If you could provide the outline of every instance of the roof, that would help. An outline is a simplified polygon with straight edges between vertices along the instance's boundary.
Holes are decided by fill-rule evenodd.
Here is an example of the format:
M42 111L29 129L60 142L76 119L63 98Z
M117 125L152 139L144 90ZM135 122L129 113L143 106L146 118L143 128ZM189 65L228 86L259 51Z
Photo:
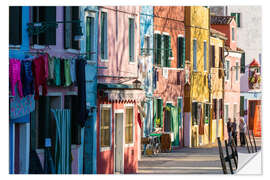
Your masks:
M227 40L227 38L225 34L215 29L211 28L210 29L211 36L216 35L220 38L225 39L223 40Z
M259 67L260 65L258 61L254 58L252 62L251 62L249 66L252 67L252 66L255 67L253 66Z
M211 16L210 20L211 22L211 24L218 25L223 25L230 24L230 23L234 17L232 16Z
M244 50L240 49L242 48L237 47L236 50L232 50L230 47L226 46L225 45L225 49L226 49L231 52L233 52L244 53Z

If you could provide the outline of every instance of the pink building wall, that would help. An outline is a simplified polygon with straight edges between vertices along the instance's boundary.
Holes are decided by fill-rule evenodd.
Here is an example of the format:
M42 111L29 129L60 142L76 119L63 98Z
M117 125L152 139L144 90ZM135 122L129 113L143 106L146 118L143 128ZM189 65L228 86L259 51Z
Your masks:
M137 68L138 64L137 57L139 53L140 39L139 29L140 25L139 20L139 16L140 6L106 6L99 9L102 11L107 12L107 23L108 31L107 29L108 47L108 60L102 60L100 55L98 58L98 66L107 67L104 69L98 69L98 83L120 83L124 81L124 84L132 84L138 75ZM99 97L97 105L98 109L97 116L97 174L114 174L114 140L115 134L114 123L115 125L114 114L115 110L124 109L124 104L132 102L120 101L113 101L105 100ZM100 145L100 104L112 104L112 115L111 148L101 152ZM134 105L134 114L135 112L134 121L135 131L134 146L129 146L124 148L124 173L136 173L138 166L138 134L137 129L138 125L137 118L137 105L132 101ZM134 30L135 34L134 39L135 48L134 57L134 62L129 62L129 18L134 18ZM99 38L99 44L101 44L100 37ZM125 117L125 111L124 113L124 119Z

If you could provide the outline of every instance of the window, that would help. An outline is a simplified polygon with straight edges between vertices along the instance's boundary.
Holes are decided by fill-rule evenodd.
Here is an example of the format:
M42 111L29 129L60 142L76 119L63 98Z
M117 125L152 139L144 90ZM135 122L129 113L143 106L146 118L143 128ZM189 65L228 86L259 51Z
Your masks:
M14 45L21 45L22 37L22 7L18 7L14 6L13 7L9 7L9 44Z
M133 107L127 107L126 110L125 126L125 143L128 144L132 144L133 142Z
M178 36L177 43L177 56L178 64L177 62L178 68L184 68L185 66L185 38L180 36Z
M163 59L162 57L163 61L163 67L170 67L170 62L169 57L172 57L171 42L171 37L169 35L165 34L162 35L163 39Z
M236 118L237 118L237 104L234 104L233 109L233 117Z
M197 71L197 40L195 39L193 39L193 71Z
M223 51L223 47L219 47L219 58L220 62L224 63L223 62L223 55L224 55Z
M32 10L32 22L56 22L56 7L50 6L51 7L40 6L38 7L33 7ZM37 35L32 36L32 44L43 45L56 45L56 28L52 26L50 26L46 31Z
M204 117L205 123L206 124L208 124L210 119L210 105L208 104L204 104L204 111L205 119Z
M242 116L243 118L244 114L244 96L240 96L240 116Z
M87 18L86 16L86 46L87 58L88 60L92 60L93 43L94 37L94 17L92 17L88 16Z
M108 50L107 52L108 47L107 42L108 44L107 37L107 13L105 12L101 12L101 59L107 59L108 57Z
M235 39L235 29L236 28L232 27L232 41L236 40Z
M163 127L163 99L157 99L157 108L156 106L157 110L157 116L156 127Z
M197 111L199 110L197 110L198 106L198 103L196 102L192 102L192 125L197 125L198 123L198 115Z
M237 27L240 27L240 13L231 13L231 16L235 17L235 22L236 20Z
M177 72L177 83L175 84L180 85L180 77L181 73L179 72Z
M129 60L130 62L134 62L135 46L134 38L135 34L134 29L134 20L133 18L129 18Z
M213 99L213 105L212 109L213 107L212 119L216 119L217 117L217 99Z
M178 98L177 100L178 104L178 117L179 127L182 127L182 123L183 125L182 120L183 112L182 111L183 103L183 99L182 98Z
M150 36L149 35L145 35L144 38L144 42L143 47L142 54L149 55L150 55Z
M240 63L236 62L236 68L235 66L236 70L235 69L236 76L236 81L238 81L238 80L239 76L238 78L239 74L238 70L239 68L239 64Z
M204 44L204 71L207 71L207 43L205 40L203 44Z
M111 129L111 111L110 107L102 107L101 110L101 122L100 129L101 147L110 147L111 141L111 133L110 135Z
M161 65L161 34L157 33L155 33L154 36L154 61L156 65Z
M65 33L64 40L64 48L67 49L79 49L79 41L74 40L78 26L80 26L80 23L64 23L64 35ZM64 21L78 21L80 20L79 11L79 7L70 7L66 6L68 7L64 7Z
M241 56L241 66L240 73L245 73L245 53L242 53Z
M227 121L228 123L228 119L229 109L229 105L225 105L225 115L224 113L225 117L224 119L226 123Z
M212 67L215 68L215 46L213 45L211 45L211 59Z
M222 119L223 117L223 99L219 99L219 118Z
M230 62L228 61L226 61L226 80L229 80L230 70Z

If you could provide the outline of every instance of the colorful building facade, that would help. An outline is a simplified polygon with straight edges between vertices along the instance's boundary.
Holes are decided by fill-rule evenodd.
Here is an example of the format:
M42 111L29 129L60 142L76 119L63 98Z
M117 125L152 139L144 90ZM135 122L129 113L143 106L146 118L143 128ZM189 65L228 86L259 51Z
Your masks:
M245 53L241 49L237 47L237 34L236 36L237 29L237 25L234 18L230 16L211 16L211 27L225 34L228 39L226 40L225 45L224 55L225 59L224 63L225 65L225 73L224 96L224 117L225 123L224 130L225 128L224 134L224 138L228 138L226 121L228 121L228 118L231 118L233 122L235 117L237 124L239 124L240 112L240 61L242 53Z
M154 10L154 71L155 75L154 80L154 95L155 97L153 105L153 109L154 127L156 131L169 132L173 134L173 138L172 143L173 147L178 148L183 146L183 102L185 79L185 36L186 38L184 22L184 7L182 6L175 7L159 6L155 6L153 12Z
M210 132L209 134L211 143L215 143L218 136L221 140L223 140L224 128L223 106L224 98L224 71L223 67L224 57L224 47L226 38L224 33L222 33L216 30L211 28L210 31L211 36L210 37L210 57L209 59L211 79L210 98L212 106L211 116L210 121Z
M188 70L187 74L188 78L185 89L185 106L184 110L185 116L184 122L185 130L184 134L185 138L185 146L192 147L196 147L200 145L209 143L209 115L208 117L205 115L209 114L209 106L210 102L209 97L209 69L209 52L210 30L209 8L206 7L189 6L185 7L186 47L186 64L188 64Z
M144 95L139 86L134 88L133 83L138 77L138 58L140 45L139 41L140 37L140 30L139 32L140 23L139 19L140 9L138 6L116 6L110 7L108 6L104 7L100 7L100 12L100 37L99 46L101 50L97 65L103 68L98 70L98 84L97 117L97 173L101 174L126 173L136 173L138 169L138 156L140 132L140 127L138 121L138 110L137 106L143 99Z

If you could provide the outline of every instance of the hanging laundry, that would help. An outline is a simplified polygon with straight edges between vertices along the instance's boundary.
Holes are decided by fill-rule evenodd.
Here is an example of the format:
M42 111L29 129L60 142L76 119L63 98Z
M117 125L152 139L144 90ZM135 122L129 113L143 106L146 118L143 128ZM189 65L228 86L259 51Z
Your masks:
M73 83L77 82L76 81L76 60L75 59L71 59L70 62L70 72L72 84Z
M71 81L70 68L70 61L71 60L67 59L65 60L64 61L64 67L65 81L65 86L69 86L73 83Z
M47 92L47 87L45 67L45 63L44 56L41 56L33 60L33 69L35 80L35 99L37 100L39 97L39 87L41 84L42 88L42 95L45 96L46 96Z
M61 84L61 77L60 70L61 72L60 68L61 69L60 63L60 59L58 58L54 58L54 76L55 84L56 86L60 86Z
M52 81L54 78L54 61L55 59L54 58L49 56L48 59L48 67L49 65L48 69L49 71L48 74L49 72L48 79L48 80Z
M60 59L60 72L61 82L61 86L64 86L65 84L65 70L64 59Z
M25 96L34 94L34 79L32 71L32 60L23 60L21 63L21 78L23 90L23 95Z
M76 60L76 73L78 89L78 123L83 127L84 127L86 120L88 116L88 112L86 109L86 95L85 78L85 67L86 63L85 60L81 59L77 59L79 60Z
M21 78L21 64L20 60L14 59L10 59L9 66L9 78L11 91L11 95L14 96L15 96L15 87L17 83L18 83L18 84L17 88L18 86L19 96L22 97L23 97L22 85Z
M141 129L142 127L142 122L140 113L138 111L137 115L138 119L138 123Z

